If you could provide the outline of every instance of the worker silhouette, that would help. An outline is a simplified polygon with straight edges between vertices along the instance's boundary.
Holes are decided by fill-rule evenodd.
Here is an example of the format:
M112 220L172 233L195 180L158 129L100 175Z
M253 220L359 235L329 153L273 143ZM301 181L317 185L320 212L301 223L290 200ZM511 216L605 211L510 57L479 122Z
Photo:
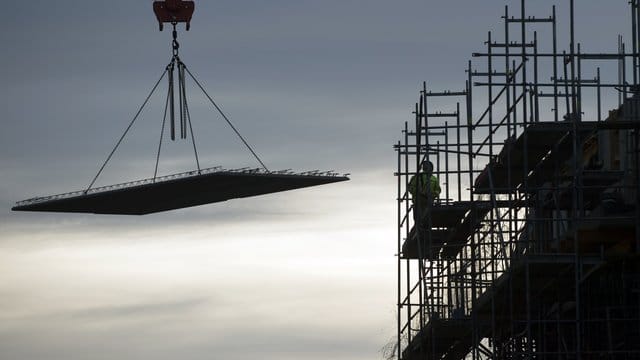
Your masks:
M429 206L432 205L435 199L439 198L441 190L438 179L433 174L433 164L429 161L424 160L422 164L422 171L413 176L410 180L408 186L408 190L412 197L413 205L413 215L415 224L419 226L421 231L425 229L424 223L426 211Z

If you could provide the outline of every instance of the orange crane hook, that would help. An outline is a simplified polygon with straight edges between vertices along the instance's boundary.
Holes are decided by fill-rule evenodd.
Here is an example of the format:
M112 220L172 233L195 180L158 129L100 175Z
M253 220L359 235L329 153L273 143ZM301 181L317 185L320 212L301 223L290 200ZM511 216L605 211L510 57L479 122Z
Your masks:
M164 23L170 23L174 26L179 23L186 23L186 30L190 30L190 23L195 7L194 1L170 0L164 0L162 1L154 1L153 5L153 9L159 23L159 30L162 31Z

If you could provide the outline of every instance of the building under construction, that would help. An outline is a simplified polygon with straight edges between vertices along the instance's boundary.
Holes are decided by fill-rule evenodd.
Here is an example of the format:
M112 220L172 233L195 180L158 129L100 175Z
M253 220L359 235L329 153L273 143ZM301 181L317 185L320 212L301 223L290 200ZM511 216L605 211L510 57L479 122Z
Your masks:
M415 121L405 123L401 139L397 144L397 220L398 324L396 358L407 359L640 359L640 195L640 49L640 0L631 0L630 11L620 15L621 21L629 21L631 39L619 38L616 53L589 52L574 40L574 0L563 2L569 18L559 22L555 6L546 14L527 14L525 0L521 0L515 13L506 6L502 18L504 31L498 36L489 32L483 51L473 54L460 89L444 90L421 87L415 107ZM437 198L432 195L423 207L415 205L408 188L413 176L420 176L424 161L431 161L442 190ZM561 51L559 39L568 40L569 47ZM561 22L568 31L559 32Z

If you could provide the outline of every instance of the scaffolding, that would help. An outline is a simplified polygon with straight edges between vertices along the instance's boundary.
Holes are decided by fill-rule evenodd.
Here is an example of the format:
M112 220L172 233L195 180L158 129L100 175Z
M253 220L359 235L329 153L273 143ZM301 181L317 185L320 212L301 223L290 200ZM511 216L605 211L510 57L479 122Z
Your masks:
M587 53L575 39L574 0L569 0L568 50L558 50L558 22L555 5L546 18L528 15L525 0L521 0L517 16L504 6L504 37L496 42L489 31L484 52L473 53L474 62L469 61L463 91L435 91L423 83L413 112L415 120L404 124L402 139L394 145L397 155L397 344L396 359L640 359L640 205L640 52L640 0L630 1L632 49L629 53L619 36L617 53ZM431 161L442 189L440 196L419 206L414 203L408 187L413 176L420 176L424 161Z

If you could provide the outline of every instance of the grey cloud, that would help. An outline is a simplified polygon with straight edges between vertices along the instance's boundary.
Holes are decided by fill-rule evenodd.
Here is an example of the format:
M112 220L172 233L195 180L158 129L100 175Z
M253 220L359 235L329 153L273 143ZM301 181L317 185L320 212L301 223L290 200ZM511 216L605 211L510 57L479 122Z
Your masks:
M74 311L63 315L63 317L80 320L107 320L111 321L121 319L125 319L128 321L138 318L175 316L182 315L187 312L203 307L211 301L207 298L189 298L162 302L154 302L124 305L118 305L97 307Z
M267 360L276 359L298 359L302 357L306 359L361 359L375 357L378 345L373 337L366 332L356 335L337 329L324 329L310 328L302 323L296 326L280 327L256 330L251 322L234 324L226 328L205 334L198 328L184 327L177 331L173 329L171 339L162 339L151 331L142 331L138 329L121 333L81 332L60 328L57 333L47 333L31 332L32 338L40 339L37 343L26 341L22 338L5 337L0 334L0 345L6 360L30 358L97 360L125 357L164 359L188 358L194 360L215 358L234 359L258 358ZM367 352L361 349L374 349Z
M153 301L85 307L78 305L71 309L61 311L41 312L36 312L32 314L21 314L14 316L10 314L6 314L4 319L5 325L15 330L28 328L32 329L45 328L50 324L57 324L63 327L75 328L81 324L89 324L95 326L106 322L111 323L154 323L161 319L165 319L173 317L189 317L215 303L219 306L224 304L224 300L216 298L214 303L212 296L193 297L170 299L161 299ZM15 293L9 293L10 297L4 301L8 307L15 308L17 304ZM60 306L67 306L65 303Z
M232 331L219 340L211 348L218 353L226 353L232 359L244 359L252 356L261 358L296 359L302 358L309 359L342 359L359 358L364 354L358 349L375 349L378 345L374 339L365 333L354 337L349 330L312 328L301 326L293 327L275 327L275 329L265 329L261 331L248 327L242 331ZM375 354L375 350L368 354Z

